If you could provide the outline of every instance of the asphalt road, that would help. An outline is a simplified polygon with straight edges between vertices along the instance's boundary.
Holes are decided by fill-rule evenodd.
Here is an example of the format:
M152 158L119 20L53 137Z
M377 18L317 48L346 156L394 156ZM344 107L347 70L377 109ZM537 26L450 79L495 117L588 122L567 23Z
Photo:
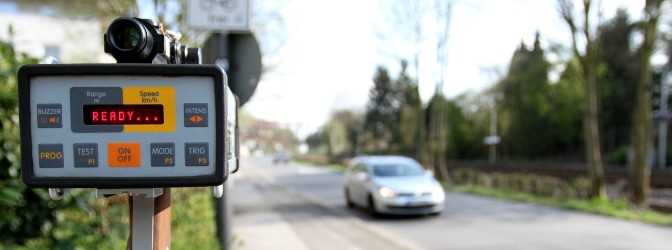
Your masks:
M342 192L342 176L338 173L323 169L298 164L272 165L269 158L250 158L242 161L241 171L244 177L237 181L236 186L252 186L258 193L262 202L268 211L279 215L289 225L287 230L297 237L301 245L308 249L662 249L672 249L672 228L661 227L548 207L504 201L456 193L447 193L445 209L441 216L398 217L371 218L363 210L346 208ZM236 211L243 213L250 208L236 204ZM260 204L255 204L257 210Z

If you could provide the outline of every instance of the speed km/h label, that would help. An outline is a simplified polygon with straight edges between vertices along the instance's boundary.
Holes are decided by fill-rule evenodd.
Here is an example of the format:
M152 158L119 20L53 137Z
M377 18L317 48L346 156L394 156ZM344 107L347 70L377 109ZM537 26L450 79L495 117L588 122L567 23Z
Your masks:
M143 105L162 105L163 107L162 114L163 112L162 124L148 124L146 123L141 125L135 124L130 124L124 125L124 132L174 132L176 127L175 116L175 91L174 87L132 86L123 87L123 105L130 105L134 104ZM142 119L148 119L153 122L156 117L158 122L159 117L149 116Z

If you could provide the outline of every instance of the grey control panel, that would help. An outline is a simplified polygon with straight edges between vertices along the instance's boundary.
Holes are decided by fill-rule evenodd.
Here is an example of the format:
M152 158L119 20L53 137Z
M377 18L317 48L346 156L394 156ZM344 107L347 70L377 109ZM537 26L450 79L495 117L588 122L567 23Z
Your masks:
M95 181L101 182L103 186L114 186L114 180L123 180L133 184L117 183L118 186L172 186L171 181L176 182L174 186L193 185L225 179L218 175L227 175L222 165L230 163L229 159L217 159L238 156L227 154L216 155L233 144L225 142L226 126L224 121L232 122L236 117L224 115L237 111L224 108L228 105L235 105L235 98L230 97L227 104L223 95L231 95L227 88L221 89L216 84L224 84L222 79L205 74L183 75L150 74L146 72L138 75L112 74L60 75L41 74L29 76L22 84L30 85L24 98L30 100L26 110L31 116L21 119L29 119L29 138L30 152L31 161L30 172L32 180L63 181L70 179L85 184L69 186L97 186ZM206 72L225 73L209 68ZM56 181L56 186L68 186Z

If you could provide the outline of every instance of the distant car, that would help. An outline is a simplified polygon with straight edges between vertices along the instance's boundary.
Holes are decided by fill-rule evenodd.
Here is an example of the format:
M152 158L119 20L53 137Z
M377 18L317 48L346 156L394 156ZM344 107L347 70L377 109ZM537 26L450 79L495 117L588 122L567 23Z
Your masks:
M346 202L349 207L359 206L367 209L371 215L386 214L413 215L422 214L440 215L444 206L445 193L442 186L434 177L432 173L423 169L421 165L411 158L400 156L361 156L352 160L344 176L344 191Z
M273 164L285 164L289 163L289 159L290 161L288 154L285 152L277 152L273 157Z

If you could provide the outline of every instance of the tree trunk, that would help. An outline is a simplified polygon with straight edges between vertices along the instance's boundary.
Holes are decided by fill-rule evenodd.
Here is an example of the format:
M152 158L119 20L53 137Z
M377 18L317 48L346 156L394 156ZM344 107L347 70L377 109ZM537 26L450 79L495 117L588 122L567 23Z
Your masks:
M596 64L594 60L593 45L593 41L589 41L586 46L586 54L584 58L583 69L583 74L586 93L584 117L584 137L586 148L588 167L588 173L591 180L591 185L590 196L600 198L606 197L606 193L604 177L604 172L600 142L599 119L597 87Z
M639 206L646 206L648 196L650 192L650 169L648 156L651 140L652 115L651 108L651 94L650 90L651 82L651 69L650 60L656 38L656 32L661 2L661 0L646 0L645 15L646 20L644 34L644 39L641 50L640 71L639 81L636 90L636 105L633 115L632 138L632 143L634 154L633 160L630 167L630 183L632 190L632 202Z

